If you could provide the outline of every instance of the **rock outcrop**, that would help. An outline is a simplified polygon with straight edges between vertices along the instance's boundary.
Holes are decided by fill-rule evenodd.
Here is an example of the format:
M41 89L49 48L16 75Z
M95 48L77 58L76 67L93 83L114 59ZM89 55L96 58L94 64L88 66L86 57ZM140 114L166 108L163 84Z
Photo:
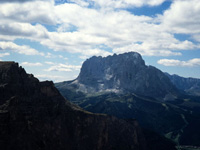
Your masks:
M149 96L157 99L168 100L172 100L177 97L178 93L179 93L176 87L172 84L168 78L163 72L156 68L152 66L147 66L139 53L132 52L127 53L105 57L106 58L100 57L95 56L85 61L82 66L81 71L77 79L76 78L73 82L69 82L68 86L75 87L76 90L85 93L93 93L91 94L103 92L126 93L133 93L145 96ZM60 88L59 83L55 86L57 86L60 90L63 86Z
M32 75L26 73L24 69L18 66L18 64L13 62L0 62L0 148L3 150L57 150L102 150L147 150L145 140L137 121L130 122L110 116L106 115L89 113L74 105L69 102L62 97L52 82L47 81L41 82Z

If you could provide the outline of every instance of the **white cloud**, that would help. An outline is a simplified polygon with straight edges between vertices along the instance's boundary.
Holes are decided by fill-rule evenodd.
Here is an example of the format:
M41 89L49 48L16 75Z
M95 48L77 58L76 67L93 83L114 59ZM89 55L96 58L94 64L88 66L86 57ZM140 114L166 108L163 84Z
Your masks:
M179 52L176 51L183 50L191 50L200 48L200 45L196 45L191 42L186 40L184 41L179 41L170 37L169 37L165 39L160 39L147 41L149 40L142 42L144 43L133 43L129 45L115 48L114 47L113 52L118 53L122 53L130 51L136 51L142 54L142 55L153 56L178 56L183 55Z
M40 81L53 80L55 82L65 81L68 80L67 78L62 76L56 75L42 74L36 74L35 77L39 78Z
M170 31L176 33L193 34L200 33L200 27L199 29L200 23L200 5L199 0L174 0L170 8L166 11L165 11L163 16L162 17L162 22L165 27L166 28Z
M1 34L0 38L1 40L1 35L3 39L5 35L15 39L18 38L26 38L36 40L40 40L44 38L48 38L48 30L47 32L46 28L39 24L37 24L34 26L28 23L22 23L16 22L8 23L4 22L6 23L0 23L0 34Z
M35 23L35 22L47 24L56 24L57 22L56 15L55 17L54 10L54 3L52 0L48 0L44 1L38 0L39 1L31 0L33 1L28 1L25 3L4 3L0 5L0 14L1 20L12 22L14 21L21 22Z
M52 54L48 52L45 56L47 58L53 58L56 57Z
M177 40L174 36L174 30L178 33L184 33L180 31L187 30L185 33L193 33L192 28L186 26L185 21L192 25L194 20L190 19L186 20L181 18L182 8L186 10L193 8L192 12L198 19L198 4L196 5L196 9L194 8L196 0L193 0L187 9L185 3L189 2L185 0L182 1L178 0L174 1L170 9L165 12L163 16L161 15L157 18L154 18L146 16L138 16L122 9L115 11L115 9L103 9L106 7L118 8L131 7L138 7L146 5L155 6L162 4L165 0L121 0L117 1L113 0L92 0L88 1L74 0L70 1L74 3L68 3L56 5L51 1L33 1L25 3L6 3L0 5L0 15L1 19L0 28L0 40L14 40L18 38L27 39L39 42L43 45L56 51L64 51L72 53L79 53L81 58L86 58L95 55L106 56L112 54L112 53L99 46L103 44L115 53L121 53L129 51L137 51L144 55L153 56L162 56L181 55L181 50L192 50L200 48L199 44L195 44L188 40L182 41ZM42 24L50 24L57 25L57 31L49 32ZM49 53L44 57L49 58L56 57L50 53ZM19 53L26 53L26 49L22 49ZM91 8L86 7L90 4L95 6ZM95 9L98 4L102 9ZM36 25L30 24L36 22L41 23ZM188 10L185 15L188 16L190 12ZM199 28L195 28L195 32L199 30ZM198 25L199 20L194 23ZM161 21L157 23L158 18ZM198 33L195 37L198 38Z
M50 0L1 0L0 3L5 3L18 2L22 3L32 1L52 1Z
M44 71L52 72L50 71L56 71L61 72L65 71L63 72L70 72L74 70L80 70L81 66L70 65L64 64L58 63L60 64L55 64Z
M20 46L12 42L0 42L0 49L3 50L13 51L19 53L19 54L30 55L39 55L44 56L44 53L38 51L34 49L29 47L29 46L24 45Z
M47 61L45 63L49 65L54 65L56 63Z
M92 51L91 55L97 52L97 49L101 50L101 55L105 53L106 51L102 49L96 48L99 45L103 44L111 48L116 53L120 53L134 50L146 55L168 56L173 55L181 55L181 52L173 52L176 51L187 50L191 50L199 48L200 46L195 44L188 40L182 41L177 40L172 33L168 32L168 29L164 28L162 24L157 24L153 22L157 19L145 16L137 16L126 11L120 10L118 11L101 9L101 10L90 9L81 7L75 4L64 4L56 6L55 11L63 24L60 28L68 28L70 24L71 24L77 27L77 31L71 32L64 32L52 33L49 35L51 39L48 39L42 43L52 49L57 50L63 50L74 53L81 53L84 58ZM67 29L63 29L60 31L67 31Z
M37 63L23 62L19 65L26 66L30 67L35 66L33 67L38 66L42 66L42 64L38 62Z
M187 61L183 61L172 59L162 59L158 61L158 65L159 64L166 66L176 66L189 67L200 66L200 58L195 58Z
M101 56L105 57L109 55L112 55L112 53L106 51L96 48L94 49L88 49L87 51L83 51L82 54L89 57L92 56Z
M9 56L11 54L9 53L0 53L0 57Z

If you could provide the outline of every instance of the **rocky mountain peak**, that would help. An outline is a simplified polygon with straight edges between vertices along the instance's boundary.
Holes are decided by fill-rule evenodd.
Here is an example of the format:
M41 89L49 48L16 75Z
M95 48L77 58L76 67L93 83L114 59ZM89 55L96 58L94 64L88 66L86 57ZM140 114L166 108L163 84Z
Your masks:
M159 99L163 99L167 100L169 99L173 99L178 95L178 91L168 78L163 72L156 68L152 66L146 66L144 61L139 53L134 52L127 53L105 57L95 57L95 56L91 58L86 60L83 64L81 71L78 77L72 84L76 84L79 90L86 93L104 92L127 93L134 93L146 96L150 96Z
M145 64L144 60L143 60L141 55L139 53L135 52L130 52L121 54L117 55L115 53L113 56L114 58L119 60L122 61L130 61L134 64L136 64L145 65Z
M80 73L78 77L78 81L81 83L88 85L93 84L104 84L105 87L104 89L112 88L117 89L120 85L120 78L123 78L124 75L123 75L125 71L131 70L131 73L133 70L133 73L144 67L145 67L145 63L140 54L135 52L129 52L131 53L118 54L120 55L113 54L115 55L102 58L104 57L97 57L95 56L89 59L84 62ZM108 81L109 83L105 85ZM98 90L101 90L101 86L100 89ZM100 85L95 85L98 86Z
M130 53L118 54L120 55L115 54L111 56L105 57L98 56L100 57L98 57L94 56L88 59L83 63L82 69L84 72L85 67L91 67L98 65L98 67L100 62L102 67L103 64L104 65L112 67L118 67L130 65L130 64L136 66L145 66L145 63L140 54L136 52L128 52ZM105 67L101 69L106 69L106 67ZM96 69L95 68L96 67L92 68L92 69ZM96 68L97 69L99 69L100 68Z

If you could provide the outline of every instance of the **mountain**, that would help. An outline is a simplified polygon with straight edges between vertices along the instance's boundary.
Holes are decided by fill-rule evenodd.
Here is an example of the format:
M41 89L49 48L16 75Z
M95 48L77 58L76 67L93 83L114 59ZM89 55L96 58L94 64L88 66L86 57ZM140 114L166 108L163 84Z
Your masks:
M167 73L166 74L174 85L179 89L184 91L188 94L193 95L200 96L200 79L194 78L187 78L181 77L177 75L171 75Z
M85 61L82 66L81 71L77 79L70 83L70 85L76 87L76 90L85 93L90 94L106 92L123 93L133 93L141 95L148 96L158 99L166 100L171 99L169 100L176 98L178 94L178 91L174 85L170 81L164 73L158 69L152 66L147 66L139 53L133 52L129 52L131 53L127 53L105 57L97 57L95 56Z
M142 130L135 119L118 119L115 117L104 114L96 114L86 111L64 99L56 88L55 88L53 83L49 81L41 82L31 74L27 74L23 68L19 67L17 63L13 62L0 62L0 145L1 149L6 150L66 150L136 150L176 150L175 144L163 137L149 130Z
M32 75L26 73L24 69L18 66L18 64L13 62L0 62L0 148L3 150L57 150L113 150L117 149L122 150L147 150L146 143L143 133L136 120L128 121L116 118L116 117L100 114L95 114L85 111L77 106L72 104L61 96L57 89L55 88L53 83L48 81L41 82Z
M146 129L154 131L172 140L178 144L176 145L195 145L200 146L200 134L198 127L200 124L200 102L198 97L187 95L175 87L166 74L154 67L145 65L145 63L140 54L133 52L105 57L92 57L84 62L79 75L75 80L56 83L55 85L61 93L61 94L72 102L89 111L96 113L103 113L125 119L136 118L141 126Z

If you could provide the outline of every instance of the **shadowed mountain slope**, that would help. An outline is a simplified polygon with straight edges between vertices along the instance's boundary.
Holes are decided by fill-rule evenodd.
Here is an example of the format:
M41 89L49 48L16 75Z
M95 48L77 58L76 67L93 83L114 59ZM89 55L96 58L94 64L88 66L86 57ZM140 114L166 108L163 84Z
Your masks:
M176 75L171 75L167 73L165 73L169 78L174 85L179 89L185 91L187 94L192 95L200 96L200 79L194 78L186 78Z
M31 75L26 73L23 68L19 67L17 63L11 62L0 62L0 145L1 149L6 150L67 150L125 150L147 150L145 139L139 126L137 121L127 122L127 121L110 116L90 113L70 103L62 97L52 82L40 82Z

